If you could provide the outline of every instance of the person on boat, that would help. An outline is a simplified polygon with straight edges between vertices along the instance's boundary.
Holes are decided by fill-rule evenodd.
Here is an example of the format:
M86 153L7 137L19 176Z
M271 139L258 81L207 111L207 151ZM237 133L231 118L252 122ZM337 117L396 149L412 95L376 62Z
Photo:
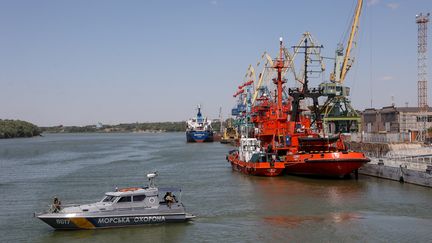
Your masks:
M174 196L173 196L171 192L167 192L164 198L165 200L165 202L167 202L168 207L171 208L171 205L176 202L176 200Z
M53 206L52 204L53 210L54 213L58 213L61 209L61 201L55 196L53 200Z
M163 198L165 202L168 200L166 199L169 195L169 192L166 192L166 193Z

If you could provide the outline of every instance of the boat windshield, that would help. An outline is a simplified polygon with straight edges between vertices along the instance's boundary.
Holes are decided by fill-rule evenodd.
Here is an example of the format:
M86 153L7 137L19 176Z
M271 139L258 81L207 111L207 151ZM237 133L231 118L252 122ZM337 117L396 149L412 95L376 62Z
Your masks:
M113 202L119 197L113 196L105 196L102 200L101 202Z

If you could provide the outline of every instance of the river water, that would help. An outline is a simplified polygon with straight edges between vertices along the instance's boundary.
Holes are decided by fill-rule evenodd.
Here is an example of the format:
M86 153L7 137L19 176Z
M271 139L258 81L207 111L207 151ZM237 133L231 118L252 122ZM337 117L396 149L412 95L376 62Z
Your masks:
M186 144L184 133L164 133L160 134L48 134L42 137L19 139L0 140L0 242L135 242L145 240L151 242L339 242L357 241L366 242L432 242L432 189L364 176L360 176L359 180L341 180L306 178L286 175L274 178L250 177L233 171L225 159L225 154L231 147L217 143ZM63 203L93 202L101 199L104 192L113 190L116 186L121 187L144 185L147 181L144 175L155 170L159 172L157 183L160 187L177 186L184 188L182 199L188 212L198 216L194 222L112 229L73 231L54 231L47 225L33 217L33 212L45 210L54 195L59 196Z

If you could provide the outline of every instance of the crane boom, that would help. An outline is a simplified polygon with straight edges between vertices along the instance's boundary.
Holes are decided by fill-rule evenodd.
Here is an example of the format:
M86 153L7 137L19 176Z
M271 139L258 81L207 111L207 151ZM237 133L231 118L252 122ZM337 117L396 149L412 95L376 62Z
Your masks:
M343 62L341 71L341 75L339 81L341 83L343 83L347 73L350 67L348 64L350 57L352 47L353 43L358 31L359 21L363 3L363 0L358 0L355 12L354 18L352 23L351 30L347 45L346 52Z
M261 87L265 70L266 70L266 65L264 65L264 67L263 71L259 74L258 83L255 89L252 100L252 104L254 104L256 100L258 93L260 87ZM273 61L269 55L265 52L262 57L264 58L265 57L268 64L269 62L270 66L273 66Z

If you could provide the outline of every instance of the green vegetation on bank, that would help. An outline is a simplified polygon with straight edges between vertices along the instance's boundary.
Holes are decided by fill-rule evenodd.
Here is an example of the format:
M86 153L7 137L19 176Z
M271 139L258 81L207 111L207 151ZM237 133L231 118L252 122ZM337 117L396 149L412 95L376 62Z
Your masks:
M163 122L133 123L124 123L116 125L103 125L71 126L65 126L39 127L29 122L18 120L0 120L0 138L7 138L26 137L39 136L42 132L49 133L101 133L124 132L184 132L186 129L186 121L174 122ZM220 123L218 122L213 123L213 129L218 132L220 128Z
M41 127L42 132L51 133L99 133L122 132L184 132L186 129L186 121L181 121L179 122L160 122L138 123L126 123L115 125L98 125L76 126L65 126ZM218 122L213 124L214 131L219 131L220 125Z
M33 124L25 121L17 120L1 120L0 118L0 138L7 138L26 137L40 136L41 132L40 128Z

